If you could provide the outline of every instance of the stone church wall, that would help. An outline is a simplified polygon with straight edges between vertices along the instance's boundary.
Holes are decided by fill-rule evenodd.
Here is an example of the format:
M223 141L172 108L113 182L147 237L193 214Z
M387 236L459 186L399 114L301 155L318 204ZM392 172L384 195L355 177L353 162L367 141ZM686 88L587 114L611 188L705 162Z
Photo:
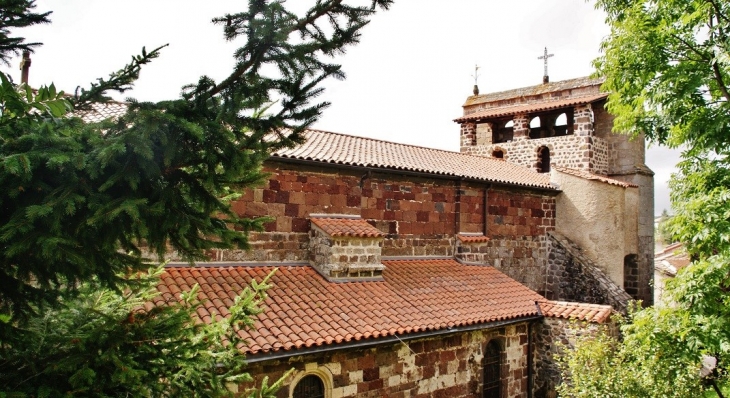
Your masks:
M611 336L618 336L618 329L615 323L611 322L600 324L551 317L547 317L534 327L535 341L534 361L536 372L534 387L534 398L544 398L555 395L550 394L561 381L560 371L555 358L563 353L565 348L573 348L577 338L584 336L591 336L600 333L606 333Z
M550 232L547 239L548 245L548 271L546 277L546 287L544 296L550 300L554 300L611 305L616 311L626 312L628 302L633 299L621 287L613 282L594 262L587 257L577 245L558 233Z
M494 150L500 149L504 152L504 160L535 170L538 160L538 149L544 146L549 149L551 157L551 164L574 169L590 171L597 174L607 174L608 170L609 151L607 141L598 137L569 135L568 136L532 139L525 137L513 140L509 142L485 145L476 145L462 146L461 152L480 156L491 157Z
M528 326L526 322L495 329L456 333L449 335L386 344L371 348L352 349L315 354L300 355L290 358L251 363L246 370L256 378L252 385L259 385L264 377L268 376L271 383L293 368L294 372L279 391L277 396L282 398L289 397L297 381L307 374L314 374L322 379L330 398L350 397L373 398L387 397L396 398L424 398L428 397L473 398L481 397L483 378L482 361L486 344L495 338L502 349L501 362L502 390L505 397L528 397ZM243 393L251 384L239 386L239 392Z
M271 175L265 185L244 191L239 199L232 203L233 210L239 214L250 217L268 216L272 220L265 225L266 231L250 233L251 251L230 250L210 252L212 261L256 261L267 262L308 261L310 214L341 214L358 215L386 234L382 248L382 256L454 256L457 233L486 233L492 240L502 242L494 247L521 247L525 249L513 251L514 257L504 260L516 267L536 263L542 237L555 226L555 197L517 188L491 188L490 184L367 172L360 170L331 167L315 167L298 164L267 162L266 169ZM492 253L493 256L504 254L506 249Z

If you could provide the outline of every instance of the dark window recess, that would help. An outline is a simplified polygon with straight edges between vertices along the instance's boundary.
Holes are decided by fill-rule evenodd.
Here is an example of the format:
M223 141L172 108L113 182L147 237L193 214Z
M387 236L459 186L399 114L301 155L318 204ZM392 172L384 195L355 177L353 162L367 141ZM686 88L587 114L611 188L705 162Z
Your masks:
M624 257L624 289L632 298L637 299L638 297L638 289L639 285L638 280L639 273L638 266L638 256L635 254L630 254Z
M501 149L495 149L492 153L492 157L494 158L503 159L504 157L504 151Z
M324 398L324 385L321 379L314 375L308 375L301 379L295 388L293 394L293 398Z
M514 135L514 130L513 128L514 124L512 120L496 122L494 124L493 139L493 143L500 143L507 142L512 140Z
M548 148L544 146L538 148L537 155L536 169L540 173L546 173L550 172L550 152Z
M488 343L485 350L483 370L484 372L483 397L486 398L501 398L501 388L502 384L501 373L501 350L498 343L493 340Z

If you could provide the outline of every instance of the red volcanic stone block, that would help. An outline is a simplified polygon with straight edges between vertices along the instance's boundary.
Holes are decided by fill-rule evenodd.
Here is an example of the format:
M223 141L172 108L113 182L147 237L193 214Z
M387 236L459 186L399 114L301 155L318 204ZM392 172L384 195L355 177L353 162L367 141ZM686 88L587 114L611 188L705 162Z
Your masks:
M299 216L299 211L300 206L296 204L287 204L285 207L285 215L291 217L295 217Z
M291 194L287 191L281 191L276 194L276 202L279 203L289 203L290 195Z
M292 221L292 231L290 232L308 232L310 228L309 221L308 219L302 218L293 218Z
M281 188L280 183L279 181L275 179L270 179L268 185L270 190L279 191Z
M360 196L352 195L348 195L347 198L346 205L349 207L359 207L361 204L361 198Z
M266 203L272 203L276 202L277 192L269 189L265 189L263 192L263 202Z
M426 211L418 211L416 215L416 221L421 222L428 222L429 220L429 215L430 213Z

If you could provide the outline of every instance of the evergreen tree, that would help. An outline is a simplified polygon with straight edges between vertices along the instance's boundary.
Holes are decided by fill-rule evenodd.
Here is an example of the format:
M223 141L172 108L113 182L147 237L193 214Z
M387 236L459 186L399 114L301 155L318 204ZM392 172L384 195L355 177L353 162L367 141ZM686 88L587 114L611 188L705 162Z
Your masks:
M237 191L262 181L261 165L272 150L301 142L303 131L315 121L329 104L315 101L325 78L345 78L340 66L328 60L358 41L361 31L377 8L387 9L393 0L373 0L369 7L350 5L346 0L319 0L301 16L286 10L283 1L249 0L247 10L213 20L223 27L225 39L243 43L235 53L236 65L230 76L218 82L206 76L185 87L180 98L156 103L129 101L127 114L113 120L85 124L79 117L109 100L109 91L123 92L131 88L142 67L160 55L162 47L133 57L127 66L68 96L51 85L33 90L0 73L0 384L0 391L30 396L226 396L225 382L241 381L241 359L237 328L245 326L263 296L264 284L242 294L229 320L206 326L194 322L195 291L184 302L164 307L141 305L153 299L154 279L139 278L155 260L142 257L143 249L160 258L171 249L190 260L200 259L208 248L247 248L247 232L261 227L264 219L243 219L229 209L228 201ZM48 14L32 14L33 1L3 1L0 22L0 59L6 60L13 54L38 45L10 35L10 29L46 22ZM265 397L277 385L256 392Z
M66 99L51 86L35 92L14 86L4 77L0 89L0 241L0 314L11 318L4 326L20 320L35 311L33 307L54 302L60 292L76 289L77 282L92 279L103 286L115 288L126 282L119 276L148 267L139 247L141 243L157 256L173 249L189 260L201 259L205 250L215 248L247 247L246 232L261 226L263 220L242 219L231 211L225 199L236 189L259 182L263 177L259 166L272 150L301 142L302 134L329 104L312 102L324 90L319 83L328 78L345 78L339 65L326 61L358 41L361 30L377 7L387 8L392 0L374 0L370 7L352 6L341 0L318 1L300 17L285 9L283 1L249 0L247 10L213 20L222 26L227 40L243 42L235 54L237 63L231 75L219 82L205 76L184 88L181 98L157 103L130 101L127 114L117 119L89 125L74 117L62 117L68 108L75 112L92 111L95 105L107 101L109 91L125 92L134 83L142 66L159 55L160 48L134 56L128 65L104 79L100 79ZM4 49L5 58L22 45Z

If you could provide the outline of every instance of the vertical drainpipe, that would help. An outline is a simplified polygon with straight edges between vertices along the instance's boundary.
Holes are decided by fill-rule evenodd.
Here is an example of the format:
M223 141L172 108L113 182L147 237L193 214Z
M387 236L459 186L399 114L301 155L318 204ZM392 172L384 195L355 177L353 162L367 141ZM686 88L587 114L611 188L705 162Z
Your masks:
M484 192L484 204L483 235L488 238L488 217L489 213L488 206L488 199L489 189L491 188L491 184L485 187Z
M528 356L527 360L528 374L528 386L527 397L532 398L533 396L533 347L532 330L533 320L528 323L528 330L527 328L528 336Z
M534 381L533 358L534 353L533 348L533 324L538 321L528 321L528 354L527 360L528 374L528 385L527 398L533 398ZM538 315L543 316L543 314L541 310L538 302L536 300L535 305Z
M459 178L456 188L455 207L455 219L454 223L455 235L460 233L461 217L461 206L462 184L462 180L463 179Z

